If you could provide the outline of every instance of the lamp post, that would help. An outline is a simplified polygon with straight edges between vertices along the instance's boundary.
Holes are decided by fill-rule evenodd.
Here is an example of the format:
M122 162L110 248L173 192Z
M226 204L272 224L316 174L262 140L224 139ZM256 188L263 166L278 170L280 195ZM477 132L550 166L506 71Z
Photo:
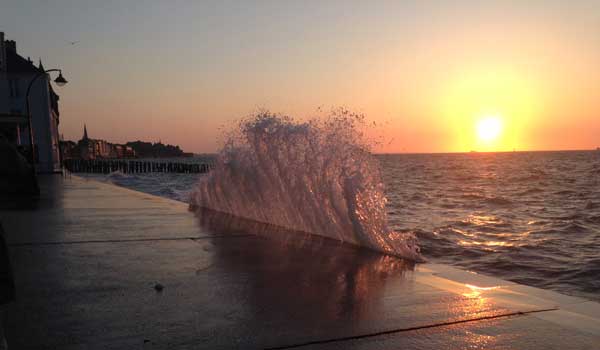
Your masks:
M35 169L35 151L33 130L32 123L32 117L30 107L30 92L33 84L39 77L44 76L51 72L59 71L59 76L53 81L59 86L63 86L68 82L62 75L62 71L59 69L50 69L39 73L31 79L27 88L26 93L26 107L28 119L28 127L31 149L31 163L33 168Z

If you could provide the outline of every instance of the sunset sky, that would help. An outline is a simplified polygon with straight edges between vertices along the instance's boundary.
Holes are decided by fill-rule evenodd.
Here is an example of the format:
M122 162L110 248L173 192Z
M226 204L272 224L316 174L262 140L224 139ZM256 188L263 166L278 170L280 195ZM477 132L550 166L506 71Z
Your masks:
M8 39L16 40L19 54L36 60L41 57L46 68L62 68L69 85L55 90L60 94L61 130L66 139L79 140L85 122L91 137L120 142L138 139L178 144L186 151L213 152L217 147L221 128L261 108L305 118L313 115L318 108L329 109L342 106L365 115L380 126L372 130L385 140L379 152L433 152L566 149L590 149L600 146L600 1L258 1L49 1L11 0L0 3L0 28Z

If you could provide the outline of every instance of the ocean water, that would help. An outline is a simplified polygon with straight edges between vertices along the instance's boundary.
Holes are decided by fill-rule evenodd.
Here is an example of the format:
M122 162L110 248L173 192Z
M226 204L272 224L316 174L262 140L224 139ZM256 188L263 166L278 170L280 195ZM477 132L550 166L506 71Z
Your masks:
M600 151L566 151L553 152L472 153L464 154L400 154L376 156L381 172L387 202L385 206L389 228L396 232L415 234L423 257L432 262L446 263L520 283L600 301ZM177 174L112 174L87 176L137 190L186 202L190 201L197 183L207 175ZM188 161L207 161L203 158Z
M537 152L395 155L380 156L386 187L388 217L390 226L397 231L410 231L416 234L424 256L431 261L450 264L520 283L596 300L600 300L600 151L569 151L565 152Z

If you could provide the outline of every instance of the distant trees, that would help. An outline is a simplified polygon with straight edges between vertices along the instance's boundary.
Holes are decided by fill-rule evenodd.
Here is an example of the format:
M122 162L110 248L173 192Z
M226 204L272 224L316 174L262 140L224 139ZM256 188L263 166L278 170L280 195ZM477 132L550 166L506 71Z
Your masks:
M149 158L172 157L179 157L187 155L180 148L178 145L163 144L160 142L156 143L146 142L138 140L139 141L127 142L126 145L132 147L136 153L136 156L142 158Z

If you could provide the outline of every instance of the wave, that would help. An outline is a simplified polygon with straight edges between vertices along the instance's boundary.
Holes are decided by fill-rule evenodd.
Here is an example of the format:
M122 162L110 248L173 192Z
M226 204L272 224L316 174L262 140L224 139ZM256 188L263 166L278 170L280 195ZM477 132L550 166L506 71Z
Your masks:
M489 197L482 195L470 193L466 193L459 196L459 198L466 200L479 202L483 204L495 206L513 206L514 202L507 198L502 197L498 196L493 196Z
M191 208L205 208L294 230L329 237L389 254L415 260L422 260L414 234L388 231L386 212L386 199L378 162L372 155L360 127L363 123L363 117L344 110L337 110L330 117L301 123L287 117L264 112L243 120L235 130L228 135L224 146L218 155L214 170L207 176L200 179L191 196L190 203Z
M113 180L130 179L135 177L135 175L131 174L124 173L118 170L116 171L114 171L107 174L106 177L109 180Z
M523 182L537 182L545 179L549 176L548 175L547 173L541 170L537 169L531 169L527 174L519 175L514 176L511 180L518 183Z
M488 204L498 206L511 206L515 203L509 199L502 197L498 197L500 196L496 197L490 197L485 199L485 202Z
M517 192L517 196L521 196L525 195L543 193L544 191L544 189L536 187L532 187L524 190L518 193Z

